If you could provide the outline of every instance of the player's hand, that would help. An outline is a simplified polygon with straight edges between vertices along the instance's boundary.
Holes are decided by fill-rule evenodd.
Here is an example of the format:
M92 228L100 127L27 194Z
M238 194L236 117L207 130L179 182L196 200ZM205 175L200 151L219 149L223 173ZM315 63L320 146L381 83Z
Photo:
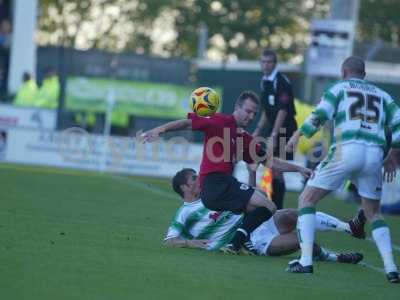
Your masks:
M187 240L187 247L192 248L205 249L209 246L208 245L209 240L203 239L196 239L194 240Z
M300 133L297 131L296 131L289 140L287 144L286 145L286 151L290 153L294 153L297 147L298 142L300 138Z
M390 183L396 177L396 173L397 161L394 155L392 155L392 152L390 152L384 161L383 166L384 167L383 180Z
M311 178L313 175L313 171L310 169L304 167L300 167L299 169L299 173L306 178Z
M143 133L139 135L139 142L144 143L150 143L155 141L158 140L161 132L158 128L156 128L151 130L150 130Z

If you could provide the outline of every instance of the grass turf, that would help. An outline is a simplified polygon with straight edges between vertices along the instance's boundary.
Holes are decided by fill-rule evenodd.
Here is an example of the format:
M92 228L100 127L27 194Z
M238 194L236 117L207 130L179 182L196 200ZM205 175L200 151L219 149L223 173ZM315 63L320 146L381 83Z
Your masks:
M252 299L261 298L286 299L359 299L370 298L398 299L400 285L390 285L379 271L360 266L329 263L316 263L314 276L289 274L284 271L288 261L296 255L276 258L264 257L230 256L191 249L173 249L162 246L162 239L171 218L181 201L170 190L168 180L106 175L88 172L0 164L0 299L165 299ZM335 250L357 250L362 252L370 265L381 267L381 262L374 245L370 242L357 240L343 234L329 232L316 235L321 244ZM356 206L331 198L322 202L318 209L345 219L349 218L356 212ZM400 221L398 217L388 217L394 244L400 245ZM285 206L295 207L296 195L288 193ZM394 252L399 257L399 249Z

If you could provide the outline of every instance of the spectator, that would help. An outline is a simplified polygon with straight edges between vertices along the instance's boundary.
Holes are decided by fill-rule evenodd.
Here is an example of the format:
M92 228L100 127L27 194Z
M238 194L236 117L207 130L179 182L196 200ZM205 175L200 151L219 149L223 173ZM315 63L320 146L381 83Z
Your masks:
M6 94L7 80L8 75L9 57L9 49L11 42L11 25L9 19L4 19L0 21L0 95Z
M7 19L5 19L1 21L0 26L0 47L4 49L9 49L11 42L11 24L9 20Z
M23 77L23 82L19 89L18 90L16 95L14 99L14 105L19 106L26 106L30 107L35 106L35 100L37 96L38 90L38 88L35 80L31 77L30 73L26 72L24 72Z
M58 76L56 72L53 68L49 68L46 72L45 77L39 90L37 98L35 101L35 106L50 109L54 109L58 108L58 102L60 94L60 84Z

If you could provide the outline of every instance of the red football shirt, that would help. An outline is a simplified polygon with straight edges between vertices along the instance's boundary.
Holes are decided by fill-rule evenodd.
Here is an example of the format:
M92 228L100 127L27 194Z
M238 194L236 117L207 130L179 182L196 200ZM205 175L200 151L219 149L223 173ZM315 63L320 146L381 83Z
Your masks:
M192 120L192 130L200 131L204 132L203 154L200 169L200 182L202 183L205 176L210 173L218 172L228 174L232 174L234 165L238 158L243 160L249 163L253 163L250 153L250 144L253 138L247 133L237 128L236 122L233 116L220 113L216 113L209 117L201 117L193 113L189 113L187 118ZM242 145L241 149L237 149L237 145L238 137L242 137ZM257 154L261 148L258 144L256 147ZM238 150L244 152L240 153L237 153Z

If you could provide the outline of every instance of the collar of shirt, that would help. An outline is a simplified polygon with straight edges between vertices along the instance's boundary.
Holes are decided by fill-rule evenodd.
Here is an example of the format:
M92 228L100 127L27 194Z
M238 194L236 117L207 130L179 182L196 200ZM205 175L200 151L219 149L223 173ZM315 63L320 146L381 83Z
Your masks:
M347 80L351 80L365 82L365 79L358 78L354 77L351 77L346 79Z
M271 74L267 76L268 75L264 75L262 79L266 81L274 81L276 76L278 72L277 68L275 68L271 73Z
M201 203L201 199L199 198L196 200L188 202L184 200L183 205L188 206L193 205L197 205L200 201Z

